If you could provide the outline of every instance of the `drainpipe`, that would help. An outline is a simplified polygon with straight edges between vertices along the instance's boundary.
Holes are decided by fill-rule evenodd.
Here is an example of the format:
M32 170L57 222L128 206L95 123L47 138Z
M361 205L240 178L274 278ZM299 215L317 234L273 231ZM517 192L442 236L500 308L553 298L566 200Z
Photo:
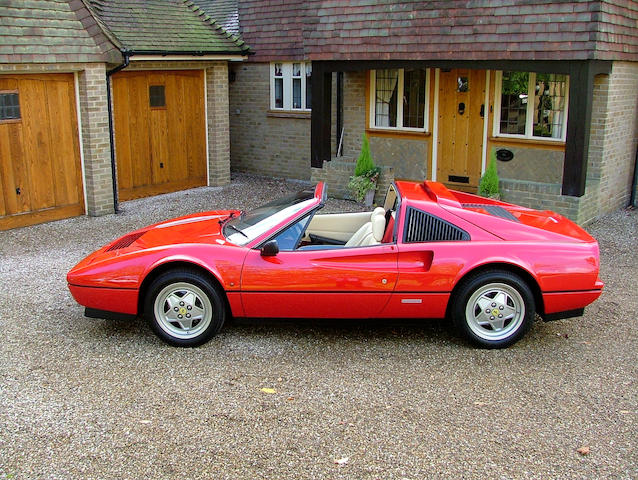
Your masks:
M114 207L115 213L120 213L117 188L116 167L114 143L114 128L111 87L111 76L127 67L129 64L129 60L130 52L123 51L124 61L122 64L106 72L107 100L109 132L112 179Z
M636 202L636 190L638 187L638 149L637 147L636 153L634 169L634 176L632 184L631 195L630 205L634 208L638 206Z
M336 104L337 102L336 111L336 156L338 157L343 155L342 151L343 145L342 143L343 139L343 103L343 95L344 91L343 72L337 72L337 83Z

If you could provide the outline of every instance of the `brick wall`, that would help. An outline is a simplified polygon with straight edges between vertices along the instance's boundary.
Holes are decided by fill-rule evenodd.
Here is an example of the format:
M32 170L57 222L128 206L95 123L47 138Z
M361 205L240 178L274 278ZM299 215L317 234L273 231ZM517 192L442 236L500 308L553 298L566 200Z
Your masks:
M104 64L89 64L79 75L79 89L82 138L82 145L84 156L84 179L87 198L87 211L89 215L96 216L114 213L114 205L108 117L106 82L106 72Z
M588 184L598 190L595 202L598 211L593 214L597 216L627 206L630 199L638 136L638 62L614 62L611 75L597 77L595 84L592 120L592 133L590 139L589 163L592 168L588 172Z
M234 80L229 84L230 100L230 145L232 169L277 177L305 180L310 180L310 113L301 113L288 116L283 113L269 112L270 102L270 67L268 63L248 63L239 65L231 65L231 70L234 74Z

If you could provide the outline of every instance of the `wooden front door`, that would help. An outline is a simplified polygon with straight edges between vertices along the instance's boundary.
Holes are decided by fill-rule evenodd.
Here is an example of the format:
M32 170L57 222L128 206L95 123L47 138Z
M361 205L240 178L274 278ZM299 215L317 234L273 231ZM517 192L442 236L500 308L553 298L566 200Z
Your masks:
M485 107L486 72L479 70L467 70L456 69L448 71L440 70L439 85L439 106L437 154L437 180L456 190L476 191L481 174L483 142L484 118L487 113Z
M113 75L113 90L116 158L119 199L125 200L206 185L206 150L203 71L159 71L155 72L121 72Z
M84 213L84 200L73 74L43 74L39 75L0 75L0 230L80 215Z

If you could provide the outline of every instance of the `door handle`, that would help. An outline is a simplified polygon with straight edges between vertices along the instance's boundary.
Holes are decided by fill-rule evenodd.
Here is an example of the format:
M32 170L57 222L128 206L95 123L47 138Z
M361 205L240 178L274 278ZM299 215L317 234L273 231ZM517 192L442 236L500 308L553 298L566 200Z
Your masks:
M460 102L458 106L458 113L461 115L463 115L465 111L465 104L464 102Z
M484 118L485 112L485 104L482 104L480 110L480 114L481 118Z

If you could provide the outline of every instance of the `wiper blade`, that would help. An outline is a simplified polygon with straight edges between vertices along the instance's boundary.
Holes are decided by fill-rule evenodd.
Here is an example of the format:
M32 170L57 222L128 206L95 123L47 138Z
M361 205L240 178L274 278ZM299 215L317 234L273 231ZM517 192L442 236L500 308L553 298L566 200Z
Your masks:
M218 222L220 225L224 225L227 221L231 219L235 216L235 212L231 212L226 218L218 220Z
M245 237L245 238L249 238L243 231L231 224L228 224L224 226L239 233Z

